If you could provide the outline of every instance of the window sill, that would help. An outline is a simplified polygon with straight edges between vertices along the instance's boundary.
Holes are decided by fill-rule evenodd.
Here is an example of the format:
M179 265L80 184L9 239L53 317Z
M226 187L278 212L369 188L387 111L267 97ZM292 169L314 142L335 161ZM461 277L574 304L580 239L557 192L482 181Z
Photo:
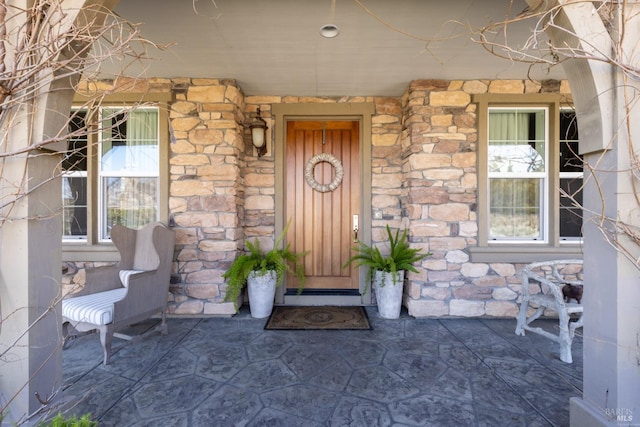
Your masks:
M76 243L72 242L62 242L62 262L80 262L84 261L89 262L115 262L119 261L120 257L116 247L111 243L98 244L94 245L89 245L85 242L80 242Z
M471 247L469 250L472 262L495 263L527 263L545 261L549 261L559 259L583 259L582 245L579 243L564 243L560 246L554 247L546 245L542 246L517 244L506 244L481 247Z

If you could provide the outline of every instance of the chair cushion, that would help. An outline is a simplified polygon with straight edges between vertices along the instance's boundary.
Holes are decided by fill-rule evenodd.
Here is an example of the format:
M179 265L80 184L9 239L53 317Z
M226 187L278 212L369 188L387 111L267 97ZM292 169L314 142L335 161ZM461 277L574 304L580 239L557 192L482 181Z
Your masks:
M111 323L113 319L114 303L122 299L126 296L127 290L125 287L116 289L62 300L62 316L67 320L74 322L85 322L97 325L105 325Z
M128 288L129 283L129 279L131 275L142 272L142 270L120 270L119 272L119 276L123 286Z

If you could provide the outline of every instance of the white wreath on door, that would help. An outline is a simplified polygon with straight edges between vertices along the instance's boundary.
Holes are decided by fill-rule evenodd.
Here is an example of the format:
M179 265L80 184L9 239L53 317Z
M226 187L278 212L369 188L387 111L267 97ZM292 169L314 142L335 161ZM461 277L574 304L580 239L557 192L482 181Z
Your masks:
M341 161L332 155L327 153L321 153L313 156L306 164L304 176L308 185L315 190L323 193L335 190L341 183L344 175L343 167ZM335 170L335 176L332 182L328 184L321 184L317 182L314 176L314 169L317 164L322 162L326 162L331 164Z

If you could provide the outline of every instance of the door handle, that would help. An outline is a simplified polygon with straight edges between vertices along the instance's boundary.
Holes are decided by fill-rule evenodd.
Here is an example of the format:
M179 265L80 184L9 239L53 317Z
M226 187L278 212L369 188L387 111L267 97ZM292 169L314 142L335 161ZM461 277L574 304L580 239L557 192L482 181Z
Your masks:
M359 223L358 225L359 216L356 214L354 214L353 217L353 234L354 232L353 242L357 242L358 241L358 237Z

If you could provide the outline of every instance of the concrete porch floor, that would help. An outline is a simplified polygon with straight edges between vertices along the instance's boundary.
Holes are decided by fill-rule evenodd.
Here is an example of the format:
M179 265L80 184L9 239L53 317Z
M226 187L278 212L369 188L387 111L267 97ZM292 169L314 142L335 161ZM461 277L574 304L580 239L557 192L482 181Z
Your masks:
M168 336L153 335L137 343L114 339L114 352L110 365L104 367L98 336L93 334L75 340L63 353L65 399L84 397L72 411L78 414L91 413L100 426L351 426L565 426L569 424L569 398L582 395L582 337L576 337L572 349L574 364L568 365L558 359L558 344L532 333L520 338L514 334L516 319L415 319L404 313L399 321L378 319L375 306L366 309L373 327L372 331L264 331L265 320L252 319L245 308L233 318L170 318ZM557 328L557 321L543 320L548 328ZM135 328L149 328L155 323L151 320Z

